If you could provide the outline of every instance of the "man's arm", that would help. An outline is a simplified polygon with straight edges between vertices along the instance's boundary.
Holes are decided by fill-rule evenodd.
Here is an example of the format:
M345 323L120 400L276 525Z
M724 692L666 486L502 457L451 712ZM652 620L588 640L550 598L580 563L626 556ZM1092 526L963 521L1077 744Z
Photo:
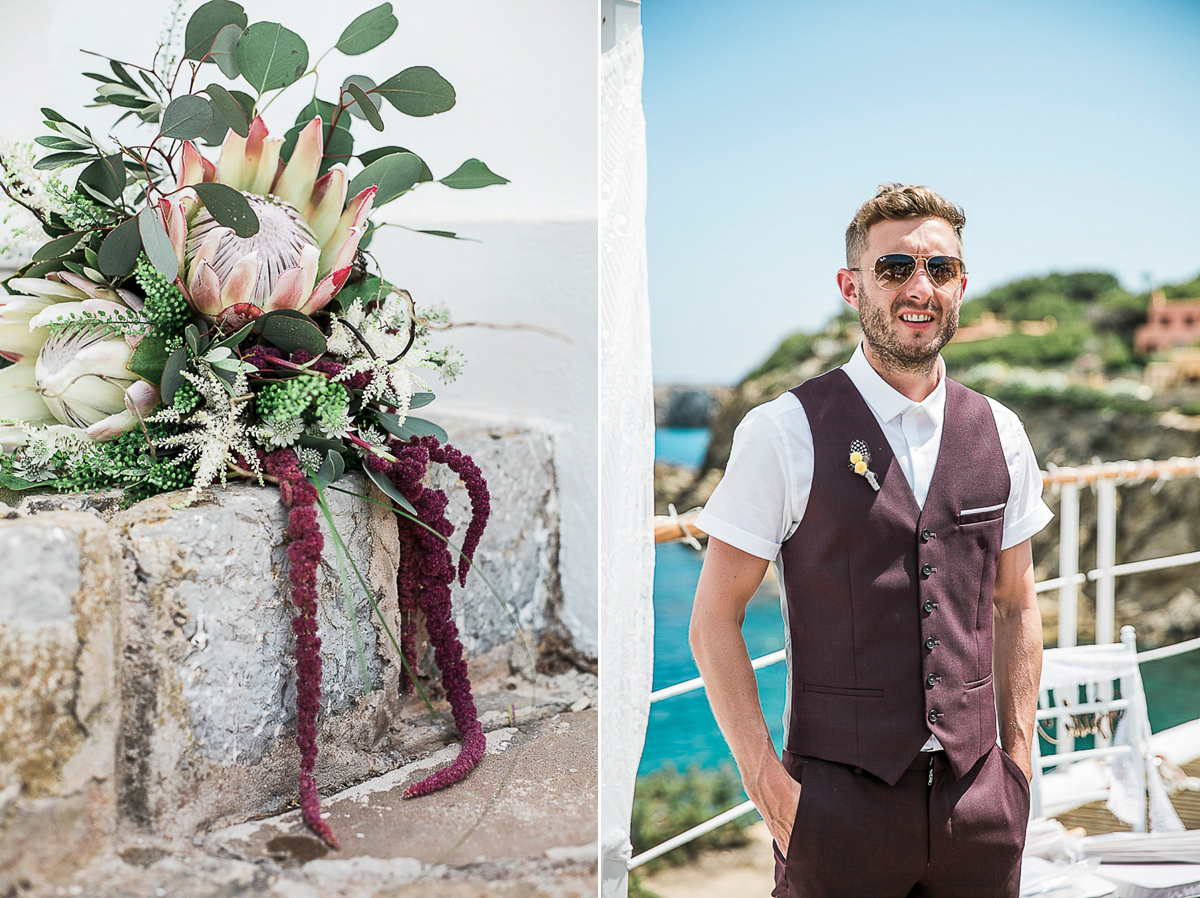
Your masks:
M738 764L746 793L760 811L781 851L787 850L801 787L790 777L775 751L761 709L756 680L741 629L747 605L762 580L768 562L710 536L706 558L698 584L690 627L690 644L706 688L714 716Z
M1042 633L1040 613L1035 594L1031 542L1025 541L1000 552L994 595L994 682L1002 747L1024 772L1028 779L1032 776L1031 750L1035 733L1034 723L1042 661Z

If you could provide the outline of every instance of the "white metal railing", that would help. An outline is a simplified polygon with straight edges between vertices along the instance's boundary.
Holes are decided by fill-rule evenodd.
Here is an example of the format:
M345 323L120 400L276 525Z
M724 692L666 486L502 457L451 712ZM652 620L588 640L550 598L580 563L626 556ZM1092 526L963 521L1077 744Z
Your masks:
M1054 468L1042 474L1043 484L1057 491L1060 499L1059 520L1059 576L1035 583L1037 593L1058 591L1058 646L1076 646L1078 634L1078 586L1089 581L1096 583L1096 644L1115 642L1115 578L1122 576L1200 563L1200 551L1116 564L1117 487L1155 481L1157 487L1172 479L1200 476L1200 457L1188 459L1174 458L1166 461L1116 462L1069 468ZM748 800L631 858L628 868L633 869L746 814L757 811ZM1081 484L1095 487L1097 498L1097 549L1096 568L1085 572L1079 571L1079 497ZM706 535L695 527L695 512L677 516L672 508L672 515L655 519L655 542L660 543ZM1200 637L1136 654L1140 664L1200 649ZM702 678L698 677L651 692L651 704L704 688ZM782 649L752 660L755 671L786 660Z

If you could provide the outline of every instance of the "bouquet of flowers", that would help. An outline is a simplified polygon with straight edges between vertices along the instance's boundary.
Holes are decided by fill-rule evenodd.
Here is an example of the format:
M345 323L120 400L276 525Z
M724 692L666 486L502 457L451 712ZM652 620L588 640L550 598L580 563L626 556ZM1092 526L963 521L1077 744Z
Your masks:
M456 360L429 343L436 317L419 311L408 293L385 280L367 249L374 230L371 213L435 177L420 157L401 146L357 147L354 127L384 131L384 104L412 117L447 112L455 103L454 88L431 67L410 66L380 82L355 74L323 99L304 39L276 22L249 23L245 9L231 0L209 0L187 20L179 60L169 59L171 38L149 67L109 59L110 72L84 73L97 82L95 104L116 108L155 133L147 145L99 135L51 109L42 110L50 133L36 139L44 154L11 149L0 160L0 182L10 198L32 212L48 237L0 297L0 415L0 482L11 489L86 490L121 487L129 501L181 489L180 505L233 475L276 484L285 505L296 664L300 802L305 823L333 847L338 842L320 815L314 770L321 673L315 574L324 547L316 513L327 510L323 491L350 470L362 470L387 498L399 519L402 555L397 581L403 622L398 637L382 622L402 658L405 691L412 691L417 650L415 616L422 614L463 747L453 764L407 789L407 796L422 795L463 778L481 758L485 746L451 609L451 582L464 582L490 510L486 483L470 458L449 445L439 426L411 413L434 400L424 374L454 375ZM423 484L431 462L458 473L470 496L472 516L455 563L444 494ZM398 27L389 2L355 17L328 51L357 56L385 42ZM311 99L283 137L271 137L262 115L282 91L307 79L314 85ZM471 158L439 182L458 190L507 182ZM55 173L80 169L71 187ZM214 163L197 144L221 147Z

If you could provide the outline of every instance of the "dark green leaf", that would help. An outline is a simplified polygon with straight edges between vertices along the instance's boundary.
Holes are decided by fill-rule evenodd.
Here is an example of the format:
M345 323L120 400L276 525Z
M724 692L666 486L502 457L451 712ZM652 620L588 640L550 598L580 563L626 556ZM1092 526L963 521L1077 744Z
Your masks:
M207 346L207 341L201 346L199 329L193 324L189 324L185 326L184 333L185 340L194 355L199 355Z
M453 87L432 68L424 66L415 66L404 70L383 82L377 89L390 104L403 113L418 117L431 115L449 110L455 103L455 92Z
M467 160L451 174L438 181L443 184L454 189L473 189L493 185L509 183L508 179L491 172L482 161L473 158Z
M326 453L325 458L316 475L316 481L322 489L341 478L345 471L345 460L339 451L330 450Z
M294 123L301 127L305 126L315 117L319 116L325 126L324 133L328 136L330 126L333 121L336 108L335 104L322 100L314 98L300 111ZM337 117L336 128L349 130L352 119L344 114Z
M141 251L141 242L136 218L129 218L110 231L101 244L98 255L99 269L106 275L123 277L132 274Z
M82 72L84 76L106 84L117 83L117 80L105 75L89 72Z
M364 53L386 41L395 31L398 26L398 22L392 11L391 3L384 3L357 17L342 33L336 45L337 49L347 55L358 55Z
M68 150L84 150L89 148L91 144L81 144L67 137L50 135L52 136L40 136L35 138L35 142L50 149L63 151Z
M54 482L53 478L37 481L28 481L6 472L0 470L0 484L9 489L15 491L21 491L46 485Z
M410 409L414 409L423 407L433 402L435 398L435 394L428 392L416 393L411 397L409 405Z
M167 364L174 354L168 350L167 337L152 331L142 337L127 363L127 369L139 377L156 386L161 385Z
M42 107L40 110L44 118L52 122L60 123L69 121L67 119L55 111L47 107Z
M267 91L287 86L300 78L308 64L308 48L300 36L276 23L260 22L249 27L239 40L236 51L236 60L242 76L253 86L260 96Z
M459 237L456 232L432 229L411 229L418 233L441 237L449 239L470 241L474 238Z
M91 185L81 180L76 185L76 190L95 201L100 205L110 209L117 209L116 203L105 194Z
M120 80L126 85L136 91L141 92L142 88L133 78L123 64L115 60L110 60L110 67Z
M247 113L235 96L227 88L215 83L210 83L206 89L216 110L232 130L241 137L247 137L249 130L249 119Z
M66 255L72 251L87 232L76 232L52 240L41 246L32 256L32 261L39 262L59 258Z
M95 153L89 153L69 151L69 152L52 153L42 157L34 165L34 170L53 170L76 165L96 158Z
M184 381L183 370L187 363L188 357L186 348L180 347L170 355L166 362L161 375L160 389L163 403L168 406L173 404L175 393Z
M258 232L259 224L258 219L245 198L240 192L226 185L214 182L194 184L193 188L212 216L221 225L232 228L235 234L240 237L249 237Z
M110 200L119 200L127 183L126 171L119 153L97 159L80 173L76 186L83 184L91 187Z
M398 416L383 412L379 413L381 425L390 433L402 439L407 440L414 436L433 435L442 443L448 442L448 436L443 428L427 420L410 416L405 419L404 423L400 425Z
M230 79L236 78L240 73L236 59L236 47L244 31L243 26L233 23L222 28L213 41L210 53L210 59L215 62L224 76Z
M244 29L248 22L247 15L241 6L231 0L210 0L198 8L192 15L186 27L185 36L184 57L188 59L201 60L208 54L216 38L223 28L232 23Z
M192 140L204 134L213 123L214 113L210 102L198 94L186 94L175 99L168 105L163 114L159 133L165 137L182 140Z
M383 131L385 126L379 111L382 105L382 98L377 94L368 96L367 92L375 86L373 81L365 76L353 75L347 78L343 85L343 89L349 92L355 101L346 108L354 116L366 118L375 130Z
M213 345L216 347L223 347L231 349L241 343L245 338L253 329L253 322L247 324L231 335L222 339Z
M412 188L418 182L423 162L411 153L400 153L382 157L364 168L349 184L347 195L352 197L372 185L376 185L378 190L374 200L374 207L378 208Z
M325 336L317 325L306 315L294 310L275 310L264 314L253 322L254 330L260 333L263 339L280 349L290 352L299 349L303 349L315 355L325 352L327 347Z
M200 142L209 147L213 147L222 145L230 129L225 120L218 115L214 117L214 122L208 129L199 139Z
M32 263L18 270L16 276L22 277L39 278L52 271L63 269L63 263L61 259L55 259L42 262Z
M344 444L339 440L328 439L308 434L301 434L297 441L298 444L303 447L316 449L323 452L331 450L338 451L345 448Z
M104 98L106 102L112 105L133 110L144 110L154 105L154 102L143 96L133 96L114 94Z
M367 465L363 465L364 469L369 477L379 489L395 502L399 506L411 515L416 516L416 511L409 500L405 497L385 474L376 471Z
M395 146L386 146L363 152L357 156L365 167L385 156L397 153L406 153L417 155L406 148ZM431 182L433 178L432 172L422 159L422 168L418 183Z
M179 274L178 259L157 205L150 205L143 208L138 216L138 228L144 250L150 262L166 280L173 281Z

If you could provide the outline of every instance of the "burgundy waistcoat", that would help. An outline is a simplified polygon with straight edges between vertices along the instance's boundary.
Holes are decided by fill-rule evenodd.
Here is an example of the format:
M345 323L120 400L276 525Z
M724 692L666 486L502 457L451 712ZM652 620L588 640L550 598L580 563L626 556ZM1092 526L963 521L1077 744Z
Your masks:
M788 749L794 753L857 766L894 785L933 732L939 738L956 777L963 775L996 742L997 730L992 682L992 598L1010 480L994 417L986 399L953 381L946 380L946 408L938 458L924 508L919 507L908 482L874 416L848 376L838 368L792 390L802 404L812 430L815 457L811 493L800 527L781 546L791 669ZM879 491L850 467L851 442L865 441Z

